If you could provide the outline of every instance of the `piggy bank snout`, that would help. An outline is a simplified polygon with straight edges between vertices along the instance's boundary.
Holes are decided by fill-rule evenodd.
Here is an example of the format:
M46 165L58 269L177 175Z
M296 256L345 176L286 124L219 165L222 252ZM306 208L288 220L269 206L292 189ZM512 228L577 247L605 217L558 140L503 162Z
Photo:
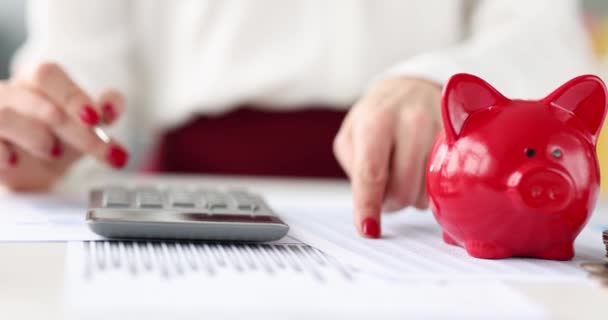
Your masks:
M556 212L565 209L572 200L574 190L574 186L569 176L565 173L558 169L548 168L538 168L522 172L521 179L517 187L519 195L525 204L537 210L545 212Z

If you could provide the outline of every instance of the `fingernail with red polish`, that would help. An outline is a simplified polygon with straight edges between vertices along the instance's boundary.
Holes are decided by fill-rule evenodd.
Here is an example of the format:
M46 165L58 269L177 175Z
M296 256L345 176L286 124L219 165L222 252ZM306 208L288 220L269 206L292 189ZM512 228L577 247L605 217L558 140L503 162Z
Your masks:
M18 162L18 158L16 153L15 152L11 152L11 153L8 160L10 166L15 168Z
M115 109L112 103L108 102L109 103L105 103L102 107L102 112L103 122L106 123L110 123L116 118L117 114Z
M370 217L366 218L362 221L362 231L364 235L370 238L379 238L380 236L380 228L378 222L375 218Z
M111 145L113 146L110 146L107 155L107 160L113 167L117 168L121 168L125 166L128 160L128 154L124 149L119 146L115 145Z
M84 105L86 106L83 106L80 112L80 117L82 121L89 125L96 125L99 121L99 117L96 111L89 105Z
M55 158L59 158L63 153L63 149L61 144L60 142L56 140L53 145L52 149L51 150L51 156Z

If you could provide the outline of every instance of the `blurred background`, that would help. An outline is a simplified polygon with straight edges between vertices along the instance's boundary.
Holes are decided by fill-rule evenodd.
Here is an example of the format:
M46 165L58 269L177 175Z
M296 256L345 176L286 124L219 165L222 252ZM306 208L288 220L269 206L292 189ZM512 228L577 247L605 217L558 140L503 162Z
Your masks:
M11 57L15 49L23 42L25 37L24 16L24 7L26 1L20 0L0 0L0 79L8 78L8 70ZM608 79L608 0L582 0L584 11L583 15L585 20L587 29L593 42L595 52L601 67L600 74L606 82ZM602 187L604 196L608 197L608 127L602 133L598 147L598 152L602 169Z
M595 52L598 58L601 67L600 76L606 81L608 81L608 1L604 0L585 0L583 3L585 10L585 20L594 46ZM605 123L598 145L598 154L601 170L601 185L603 198L608 198L608 127Z
M24 9L25 1L19 0L0 0L0 79L5 79L8 75L8 65L11 57L14 51L24 39L25 35L24 20Z
M22 0L0 0L0 79L8 77L8 64L15 49L24 40L25 34L23 15L24 8L26 1ZM582 0L585 12L585 18L596 47L596 51L600 56L604 57L603 62L604 67L608 69L608 0Z

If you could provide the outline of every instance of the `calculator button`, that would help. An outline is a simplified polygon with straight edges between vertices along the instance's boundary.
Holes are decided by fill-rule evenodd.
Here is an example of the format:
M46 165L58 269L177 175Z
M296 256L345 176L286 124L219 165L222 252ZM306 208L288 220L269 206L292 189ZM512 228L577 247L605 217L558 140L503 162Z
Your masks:
M218 192L210 191L206 191L202 193L205 202L205 206L209 209L212 210L227 209L229 204L229 199L224 195Z
M174 207L191 208L195 207L196 200L196 196L193 192L183 191L174 191L170 193L170 204Z
M212 203L207 205L208 209L213 210L223 209L227 209L228 207L227 203Z
M242 191L233 191L229 192L229 194L235 201L239 210L248 211L256 211L258 208L258 200L254 197L247 193Z
M103 207L130 207L130 194L128 190L121 188L112 188L106 190L103 195L103 199L102 203Z
M137 203L138 207L143 208L162 208L163 204L163 196L161 192L154 190L143 190L137 192Z
M257 208L255 203L238 203L238 208L239 210L248 211L255 211Z

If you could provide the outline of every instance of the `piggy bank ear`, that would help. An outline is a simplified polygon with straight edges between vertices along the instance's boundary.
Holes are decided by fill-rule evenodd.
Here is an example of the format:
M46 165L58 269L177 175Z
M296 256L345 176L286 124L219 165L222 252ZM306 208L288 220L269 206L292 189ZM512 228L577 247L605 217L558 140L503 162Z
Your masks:
M507 100L503 95L486 82L478 77L469 74L461 73L452 76L444 87L442 101L442 117L447 139L452 141L456 139L460 133L465 122L469 115L477 111L491 107Z
M605 85L599 77L592 75L582 75L571 80L560 87L544 99L542 100L554 106L562 108L572 112L582 121L585 127L591 135L595 145L606 114L607 106L607 93Z

